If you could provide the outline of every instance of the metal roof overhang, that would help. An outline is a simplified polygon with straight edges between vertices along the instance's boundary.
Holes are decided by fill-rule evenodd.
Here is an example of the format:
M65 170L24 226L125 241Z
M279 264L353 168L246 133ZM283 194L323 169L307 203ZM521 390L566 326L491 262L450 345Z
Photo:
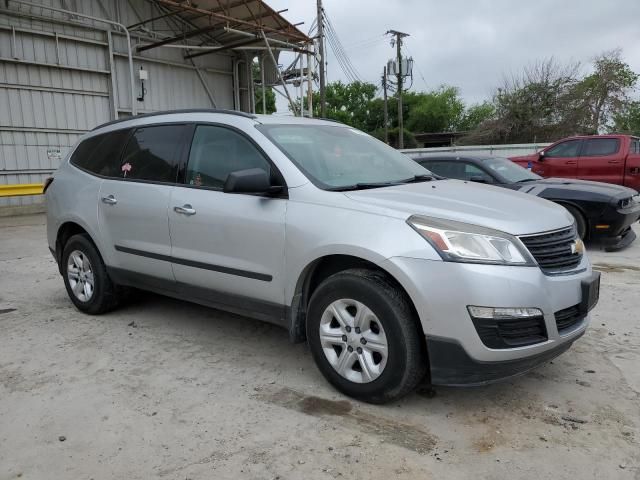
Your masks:
M138 27L154 20L171 16L177 16L184 20L183 24L193 27L171 37L154 42L136 46L139 52L163 46L179 46L183 48L189 48L183 43L187 40L198 38L199 45L192 45L184 58L192 58L226 50L243 49L264 45L266 40L271 48L303 51L312 40L305 34L270 7L262 0L201 0L197 2L173 0L152 0L159 8L162 14L131 26Z

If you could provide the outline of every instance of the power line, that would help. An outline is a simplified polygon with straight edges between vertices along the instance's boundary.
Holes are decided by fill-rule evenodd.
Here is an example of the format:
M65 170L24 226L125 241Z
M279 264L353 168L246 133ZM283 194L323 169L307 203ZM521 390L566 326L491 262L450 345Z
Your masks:
M417 62L414 61L414 65L415 65L422 80L427 90L429 89L429 87L425 78ZM407 51L412 58L414 58L411 52L407 46L405 44L405 47Z
M343 71L347 77L351 79L351 81L360 81L360 76L359 74L353 65L349 57L346 53L337 33L331 21L325 11L323 11L323 17L326 21L327 31L327 38L332 47L334 54L343 67Z

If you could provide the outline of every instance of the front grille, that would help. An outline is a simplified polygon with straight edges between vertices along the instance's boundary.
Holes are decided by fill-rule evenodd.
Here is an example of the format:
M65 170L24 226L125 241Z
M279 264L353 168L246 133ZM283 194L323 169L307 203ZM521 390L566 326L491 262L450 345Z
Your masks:
M558 331L561 334L565 333L569 331L575 326L583 321L586 316L586 314L580 311L579 305L575 305L555 312L555 318Z
M582 257L582 253L575 250L577 236L574 226L564 229L540 234L523 236L519 237L520 239L538 263L543 272L548 273L556 273L575 268L580 262Z
M546 341L548 337L543 316L522 319L488 319L472 318L475 327L484 345L490 348L496 349L515 348L534 344Z

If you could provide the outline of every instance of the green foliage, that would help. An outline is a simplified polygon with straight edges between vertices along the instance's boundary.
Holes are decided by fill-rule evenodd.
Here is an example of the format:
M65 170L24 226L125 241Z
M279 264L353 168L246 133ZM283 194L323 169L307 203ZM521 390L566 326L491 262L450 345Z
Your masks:
M272 88L265 88L266 109L266 113L271 114L276 111L276 97L275 93ZM263 107L262 100L262 88L256 85L255 90L255 101L256 113L260 114L265 113L262 111Z
M264 113L271 114L276 111L276 97L275 93L271 87L265 88L266 112L263 112L262 97L262 89L260 85L254 85L254 94L256 113L260 114ZM252 67L252 76L254 83L261 81L260 67L258 62L253 62Z
M614 124L611 131L617 133L623 133L640 136L640 101L633 101L635 102L630 102L619 112L614 117Z
M380 102L375 102L376 87L374 84L358 81L347 84L338 81L326 85L326 118L336 120L365 131L372 131L375 127L375 122L371 121L371 110L374 109L382 126L383 111ZM314 92L313 97L313 117L321 117L319 92Z
M607 127L611 127L611 123L614 117L622 111L629 100L628 93L635 85L638 80L638 75L630 69L629 65L622 61L619 49L609 52L605 52L594 59L594 71L581 80L575 87L575 96L581 100L585 115L584 126L596 133Z
M403 132L404 144L404 148L414 148L418 147L418 144L414 135L414 134L406 129L404 129ZM396 148L398 147L399 130L398 126L394 128L390 128L388 132L389 140L389 145L390 145ZM376 138L384 142L385 141L384 134L384 128L380 128L369 133Z
M479 104L475 104L466 109L461 118L457 126L457 131L470 131L475 129L485 121L490 119L496 114L496 107L490 102L486 101Z
M507 79L494 96L492 103L496 111L480 124L460 143L520 143L540 141L553 141L570 135L603 133L622 123L633 124L634 109L629 107L629 95L638 80L638 75L620 58L620 51L604 52L594 59L592 72L586 75L580 75L579 64L561 65L552 59L534 65L526 69L521 77Z
M465 107L463 102L460 98L456 87L442 86L436 90L424 93L407 92L403 97L403 102L406 106L407 111L405 125L411 132L448 132L457 130L464 115Z

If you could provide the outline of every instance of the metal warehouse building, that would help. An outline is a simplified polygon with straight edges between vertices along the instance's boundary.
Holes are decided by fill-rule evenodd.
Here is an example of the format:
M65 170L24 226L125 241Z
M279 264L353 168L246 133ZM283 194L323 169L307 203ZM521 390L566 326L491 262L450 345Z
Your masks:
M43 183L83 133L102 123L118 118L161 110L193 107L233 109L250 112L255 111L254 89L285 82L277 66L278 53L283 50L300 51L300 74L302 79L303 52L309 52L310 39L261 0L201 0L197 2L158 0L0 0L0 185ZM0 207L21 206L21 210L41 210L42 196L0 197ZM252 73L253 61L262 67L257 82Z

